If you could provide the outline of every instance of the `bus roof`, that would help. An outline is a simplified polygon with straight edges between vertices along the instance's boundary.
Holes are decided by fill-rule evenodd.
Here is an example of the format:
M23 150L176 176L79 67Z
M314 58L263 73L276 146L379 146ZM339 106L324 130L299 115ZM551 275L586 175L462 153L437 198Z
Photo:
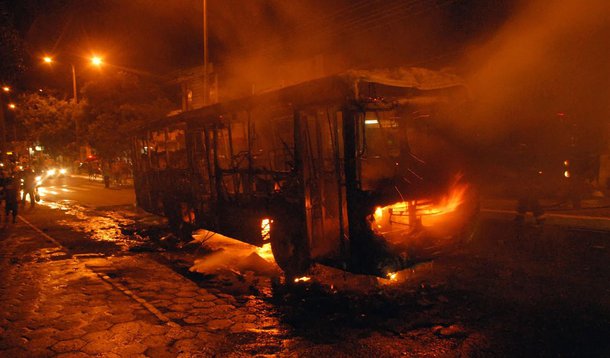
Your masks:
M245 110L259 106L277 103L291 104L300 107L313 105L338 104L357 101L372 97L370 93L363 93L371 88L371 84L376 86L376 95L398 99L412 98L425 93L442 91L461 87L465 87L464 82L456 75L446 72L414 67L376 70L353 70L340 74L321 78L289 86L271 90L243 98L218 103L197 109L176 114L148 123L144 129L150 129L182 123L189 123L209 120L233 111Z

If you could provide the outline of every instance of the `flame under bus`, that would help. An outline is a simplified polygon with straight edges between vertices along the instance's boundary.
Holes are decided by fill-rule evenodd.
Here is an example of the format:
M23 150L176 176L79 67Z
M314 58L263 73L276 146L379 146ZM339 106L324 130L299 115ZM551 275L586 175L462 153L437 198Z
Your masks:
M177 231L187 223L260 246L262 255L272 256L287 273L298 277L315 261L356 272L371 273L383 276L422 260L430 259L468 235L477 209L476 199L459 154L443 128L451 119L451 112L465 101L465 91L455 77L422 69L405 69L391 73L356 72L316 80L251 97L217 104L177 115L140 129L134 139L135 187L138 204L147 210L165 215Z

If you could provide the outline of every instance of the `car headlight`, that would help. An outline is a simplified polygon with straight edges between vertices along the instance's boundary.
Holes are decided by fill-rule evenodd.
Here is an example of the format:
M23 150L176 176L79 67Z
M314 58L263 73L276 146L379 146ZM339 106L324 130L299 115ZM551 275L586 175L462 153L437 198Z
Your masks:
M59 171L59 173L63 175L64 174L66 174L67 170L63 168L62 167Z
M47 175L52 176L56 174L56 170L55 169L51 169L47 171Z

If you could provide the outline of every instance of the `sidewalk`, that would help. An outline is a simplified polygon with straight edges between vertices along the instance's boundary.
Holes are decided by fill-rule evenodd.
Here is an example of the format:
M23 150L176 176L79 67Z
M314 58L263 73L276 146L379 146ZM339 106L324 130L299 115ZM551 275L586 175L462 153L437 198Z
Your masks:
M232 334L256 333L255 341L262 338L275 347L281 346L277 330L278 321L265 313L265 303L253 296L238 299L211 289L204 289L144 254L105 258L77 255L71 256L55 239L37 231L22 220L0 231L0 357L84 357L93 356L116 357L182 357L211 356L218 353L240 352L240 348L227 343L226 339ZM246 345L240 353L249 355Z
M552 225L593 230L610 231L610 198L594 198L581 201L581 208L576 209L572 208L570 204L551 200L541 200L541 204L545 211L546 220L545 225ZM481 211L485 217L512 220L515 216L516 199L494 198L481 198Z

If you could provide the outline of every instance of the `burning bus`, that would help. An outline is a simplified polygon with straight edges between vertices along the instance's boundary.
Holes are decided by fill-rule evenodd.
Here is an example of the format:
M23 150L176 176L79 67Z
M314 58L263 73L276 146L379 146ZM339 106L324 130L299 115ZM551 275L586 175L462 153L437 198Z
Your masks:
M289 275L300 275L316 262L355 272L383 276L422 261L434 258L468 238L472 233L478 210L477 192L468 181L468 166L451 137L443 130L444 124L452 120L451 113L468 100L465 88L456 76L419 68L404 68L392 71L354 71L311 81L236 100L218 103L165 118L138 130L133 143L135 188L138 205L146 210L167 216L172 227L179 228L183 222L271 250L278 265Z

